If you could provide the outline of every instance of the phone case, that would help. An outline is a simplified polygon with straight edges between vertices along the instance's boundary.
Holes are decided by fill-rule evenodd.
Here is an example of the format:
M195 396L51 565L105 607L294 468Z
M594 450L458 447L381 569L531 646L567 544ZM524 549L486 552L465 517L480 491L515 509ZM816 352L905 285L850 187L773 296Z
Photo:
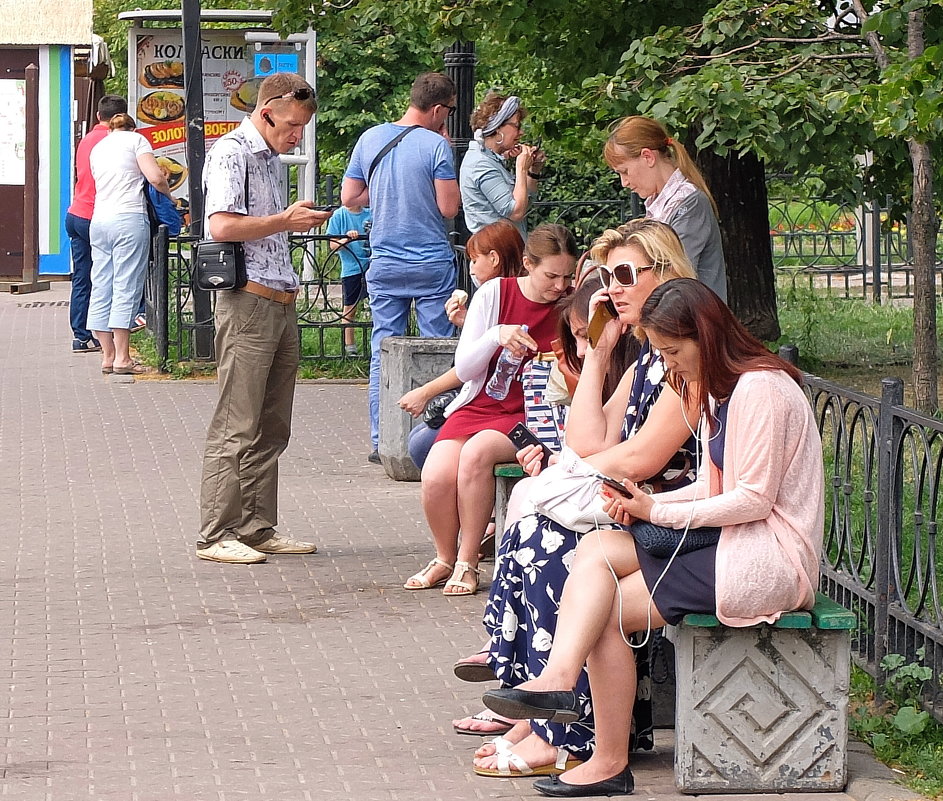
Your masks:
M551 453L550 449L543 443L528 428L519 422L507 435L512 442L519 450L530 445L537 445L543 450L542 466L546 468Z

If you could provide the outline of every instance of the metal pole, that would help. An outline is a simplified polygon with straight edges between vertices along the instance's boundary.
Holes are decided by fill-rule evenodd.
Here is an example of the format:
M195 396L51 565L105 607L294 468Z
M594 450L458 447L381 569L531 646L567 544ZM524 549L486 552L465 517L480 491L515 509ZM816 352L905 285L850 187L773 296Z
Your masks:
M880 304L882 299L881 276L881 231L880 208L878 201L873 199L871 206L871 224L870 228L871 238L872 266L872 290L874 303ZM888 259L889 271L888 278L890 282L890 259Z
M25 87L26 91L25 104L25 155L24 212L22 283L11 283L10 288L11 294L25 294L49 289L49 282L38 282L39 243L39 68L32 63L25 67Z
M202 179L205 157L202 50L200 31L201 0L182 0L182 30L184 54L184 83L187 126L186 147L190 212L190 232L197 237L203 237L204 200ZM197 326L195 333L195 357L203 359L214 359L213 329L209 326ZM195 321L206 321L212 319L211 301L208 293L200 289L193 283L192 288Z
M452 144L456 172L458 172L472 136L470 118L475 102L475 68L478 62L474 42L457 42L447 49L444 54L445 73L454 81L457 90L456 111L448 119L448 131ZM464 216L460 213L454 221L455 244L464 244L470 235L464 223Z
M902 488L900 471L896 469L896 452L903 428L901 421L894 413L894 407L903 404L903 382L896 378L884 378L881 383L882 391L878 422L878 523L875 559L875 579L874 660L877 673L877 691L879 696L886 680L885 672L881 664L888 651L889 605L897 601L899 596L892 560L892 541L897 533Z

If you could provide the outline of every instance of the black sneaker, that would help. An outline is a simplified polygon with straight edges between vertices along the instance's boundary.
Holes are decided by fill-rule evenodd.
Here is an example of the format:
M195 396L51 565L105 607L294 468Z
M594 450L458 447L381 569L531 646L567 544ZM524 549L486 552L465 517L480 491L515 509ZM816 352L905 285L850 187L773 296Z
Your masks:
M374 450L368 457L368 462L375 464L382 464L380 456L377 450Z
M73 340L72 347L72 353L84 353L101 352L102 348L100 342L93 337L85 342L77 339Z

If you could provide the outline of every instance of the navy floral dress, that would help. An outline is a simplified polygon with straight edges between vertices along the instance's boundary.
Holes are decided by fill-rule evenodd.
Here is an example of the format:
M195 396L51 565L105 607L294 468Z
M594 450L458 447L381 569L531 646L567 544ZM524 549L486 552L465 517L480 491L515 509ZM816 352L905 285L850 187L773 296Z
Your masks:
M581 535L542 515L533 514L524 517L505 532L497 558L496 577L492 585L484 616L484 625L490 636L489 664L504 686L515 686L540 675L546 665L552 645L560 599ZM660 354L645 341L636 364L635 375L622 428L622 441L628 440L641 426L664 387L665 369ZM582 711L580 720L568 725L532 721L532 730L553 746L562 747L581 760L591 757L594 741L593 717L588 675L584 666L575 689ZM648 666L648 651L646 647L636 652L638 668L638 689L633 715L632 749L637 750L652 749L651 681ZM661 490L682 486L694 480L696 469L693 436L671 461L659 477Z

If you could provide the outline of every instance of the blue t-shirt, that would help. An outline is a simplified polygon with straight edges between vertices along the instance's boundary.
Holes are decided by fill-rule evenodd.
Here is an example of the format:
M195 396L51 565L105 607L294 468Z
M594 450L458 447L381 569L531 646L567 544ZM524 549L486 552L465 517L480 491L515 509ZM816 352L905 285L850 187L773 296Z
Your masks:
M344 237L349 231L356 230L361 234L361 238L347 242L336 251L340 256L342 267L341 276L345 277L362 273L366 271L370 257L366 242L365 231L365 224L372 218L370 208L364 208L356 214L343 206L333 212L327 226L326 232L329 236Z
M404 263L409 265L444 264L452 262L453 256L447 235L445 223L436 203L434 180L454 180L456 176L450 147L441 135L420 127L409 132L376 166L370 182L370 206L374 215L370 239L371 253L371 276L379 277L389 268L402 267ZM381 149L403 130L404 126L386 123L367 130L355 145L345 176L366 183L366 176L372 162Z

